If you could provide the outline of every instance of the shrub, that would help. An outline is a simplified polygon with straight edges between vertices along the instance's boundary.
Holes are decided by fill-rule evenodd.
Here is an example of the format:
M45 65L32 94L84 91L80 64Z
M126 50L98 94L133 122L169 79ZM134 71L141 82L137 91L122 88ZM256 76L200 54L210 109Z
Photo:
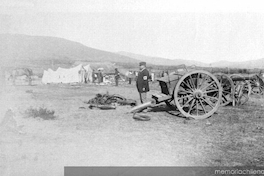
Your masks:
M43 119L44 120L51 120L57 118L54 115L55 111L53 110L48 110L48 109L43 107L37 108L29 107L31 108L28 108L25 112L26 115L30 117L36 118L38 117Z

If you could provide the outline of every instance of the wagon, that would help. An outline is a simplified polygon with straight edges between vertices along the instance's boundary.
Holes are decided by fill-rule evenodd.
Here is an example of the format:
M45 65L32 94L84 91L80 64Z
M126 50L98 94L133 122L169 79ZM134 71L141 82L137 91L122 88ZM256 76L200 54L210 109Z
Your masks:
M196 119L204 119L209 117L215 113L218 109L222 100L222 88L220 83L216 76L215 76L209 72L202 70L197 70L189 71L186 69L181 70L183 71L178 71L171 75L166 76L161 78L157 80L161 88L161 92L156 94L152 94L152 101L142 105L140 105L141 108L156 105L164 102L173 110L178 110L184 117ZM138 109L136 107L130 112L134 112Z

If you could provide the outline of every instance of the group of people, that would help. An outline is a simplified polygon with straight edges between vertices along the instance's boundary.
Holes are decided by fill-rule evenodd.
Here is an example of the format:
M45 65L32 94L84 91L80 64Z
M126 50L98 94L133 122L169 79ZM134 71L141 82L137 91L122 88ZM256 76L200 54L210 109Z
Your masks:
M101 69L98 69L98 70L97 74L93 68L92 77L93 81L91 82L95 83L95 79L96 81L97 79L99 84L104 82L104 77L103 73ZM115 80L115 85L118 86L118 81L120 78L120 73L116 67L115 70L114 76Z
M151 77L148 70L146 68L146 62L140 62L139 65L139 72L137 73L136 86L139 93L140 98L140 102L142 103L146 102L147 98L147 93L149 90L149 82L151 79ZM103 82L103 75L102 70L99 69L97 74L93 68L92 75L92 81L94 84L97 79L99 84ZM80 71L79 70L80 81L83 82L87 83L87 76L84 68L82 67ZM114 77L115 81L115 85L118 86L119 78L120 80L121 75L118 69L116 68L115 67ZM130 80L129 78L129 84L131 84L132 76Z
M89 80L89 76L87 71L84 67L80 67L82 68L78 71L79 77L79 82L82 83L87 83Z
M97 74L93 68L92 77L92 82L95 83L95 79L96 81L97 79L99 84L103 82L103 77L104 77L101 69L98 70L98 72Z
M102 83L103 81L103 74L101 70L100 71L99 69L97 74L93 68L91 77L90 79L90 76L87 71L86 71L84 67L81 67L81 68L78 73L79 75L79 82L82 83L88 83L90 81L93 83L95 83L96 80L98 80L98 83ZM90 80L91 78L92 80Z

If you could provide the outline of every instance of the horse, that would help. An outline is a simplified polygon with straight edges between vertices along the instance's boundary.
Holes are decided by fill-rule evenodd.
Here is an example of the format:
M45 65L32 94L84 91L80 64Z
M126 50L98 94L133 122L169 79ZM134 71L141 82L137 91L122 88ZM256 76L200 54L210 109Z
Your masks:
M33 71L31 69L27 68L15 68L17 69L13 69L10 75L10 78L8 79L11 79L13 83L14 86L15 84L15 80L16 82L17 77L22 76L26 76L28 81L28 84L31 85L32 81Z

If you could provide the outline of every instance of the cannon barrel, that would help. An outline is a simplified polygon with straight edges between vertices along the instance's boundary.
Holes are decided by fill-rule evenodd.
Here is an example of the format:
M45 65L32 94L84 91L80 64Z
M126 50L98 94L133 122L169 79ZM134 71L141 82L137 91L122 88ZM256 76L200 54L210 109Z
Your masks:
M232 77L232 80L235 81L251 80L256 80L256 78L257 80L256 75L244 76L243 76L239 75L241 76L236 76Z
M143 110L147 108L152 106L153 102L154 101L150 101L145 103L144 103L135 107L130 110L130 113L135 113Z
M247 80L243 77L235 77L231 79L234 81L242 81Z

